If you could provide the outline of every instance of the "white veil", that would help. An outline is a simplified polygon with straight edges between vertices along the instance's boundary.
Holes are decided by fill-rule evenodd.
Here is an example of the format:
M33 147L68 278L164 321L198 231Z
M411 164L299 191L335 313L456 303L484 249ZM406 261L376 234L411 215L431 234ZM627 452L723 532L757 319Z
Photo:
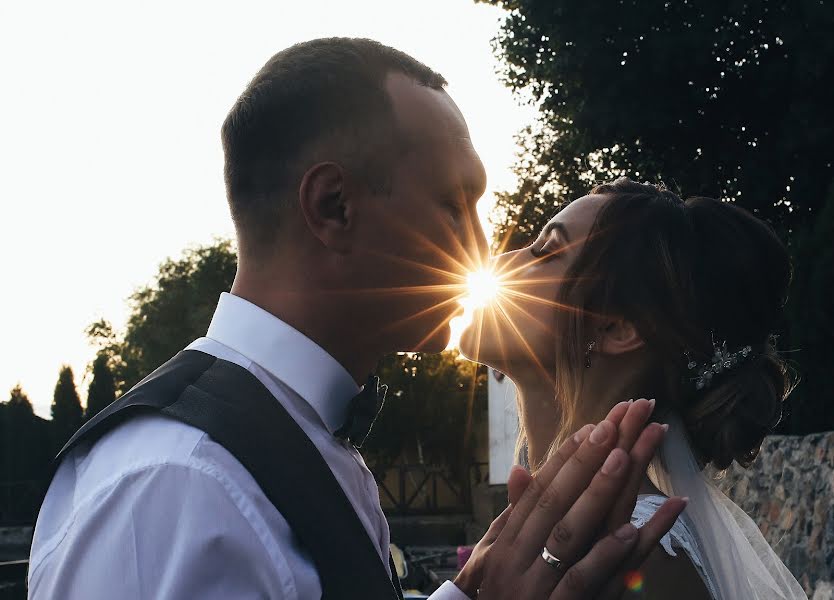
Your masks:
M717 600L807 600L807 596L800 585L771 548L752 519L720 490L700 468L692 452L683 423L679 416L672 414L668 417L669 429L659 450L648 469L648 475L657 488L668 496L689 496L689 502L684 512L692 524L703 562L705 572L717 593Z

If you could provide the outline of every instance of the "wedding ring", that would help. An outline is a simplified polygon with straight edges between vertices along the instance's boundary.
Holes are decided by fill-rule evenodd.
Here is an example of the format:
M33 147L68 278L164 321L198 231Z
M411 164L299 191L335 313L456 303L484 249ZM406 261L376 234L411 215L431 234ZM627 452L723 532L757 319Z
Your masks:
M563 570L562 569L563 561L558 558L551 553L546 546L543 549L541 556L548 565L559 571Z

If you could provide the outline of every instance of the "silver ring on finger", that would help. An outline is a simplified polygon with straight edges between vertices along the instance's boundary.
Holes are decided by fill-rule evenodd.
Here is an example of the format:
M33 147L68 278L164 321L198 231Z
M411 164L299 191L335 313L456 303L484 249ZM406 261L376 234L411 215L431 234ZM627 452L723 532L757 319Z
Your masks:
M541 556L544 561L550 566L556 570L561 573L566 568L562 560L553 555L545 546L543 549Z

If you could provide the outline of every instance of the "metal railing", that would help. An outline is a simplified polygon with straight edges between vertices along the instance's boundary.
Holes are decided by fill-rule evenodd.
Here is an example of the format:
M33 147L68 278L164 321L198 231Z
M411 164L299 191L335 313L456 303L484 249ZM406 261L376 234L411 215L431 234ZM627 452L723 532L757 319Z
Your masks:
M457 476L447 467L419 464L408 464L377 466L370 467L378 485L382 507L387 513L399 515L457 514L472 512L471 491L473 485L485 480L488 463L472 463L467 467L465 477Z

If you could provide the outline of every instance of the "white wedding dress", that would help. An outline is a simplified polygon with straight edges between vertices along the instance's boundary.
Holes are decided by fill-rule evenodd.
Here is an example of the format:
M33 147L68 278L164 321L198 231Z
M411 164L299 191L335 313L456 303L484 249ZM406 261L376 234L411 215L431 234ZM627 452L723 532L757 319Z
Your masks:
M677 496L689 497L689 503L670 531L660 541L667 554L676 555L676 548L685 552L697 570L714 600L807 600L807 596L797 581L767 543L754 521L722 492L715 485L701 469L692 452L683 423L675 414L668 417L669 429L658 452L649 467L648 475L654 484L666 497ZM631 521L639 527L647 521L665 500L664 496L650 495L639 495Z
M718 600L717 592L706 572L703 559L695 537L692 531L692 525L687 516L683 513L673 525L670 531L661 538L660 543L667 554L674 557L678 555L678 551L684 551L701 577L714 600ZM638 498L630 521L639 528L649 521L660 506L666 501L667 497L651 494L640 494Z

